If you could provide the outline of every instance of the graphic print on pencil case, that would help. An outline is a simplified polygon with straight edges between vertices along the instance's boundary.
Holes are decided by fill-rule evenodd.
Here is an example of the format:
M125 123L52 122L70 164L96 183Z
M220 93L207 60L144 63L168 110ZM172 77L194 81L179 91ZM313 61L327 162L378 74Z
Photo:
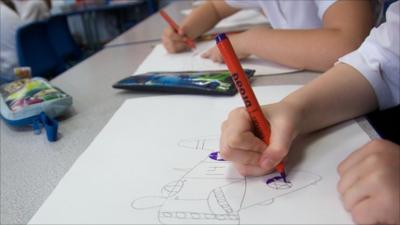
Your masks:
M169 183L162 187L160 195L147 196L138 198L132 201L131 205L134 210L156 210L159 223L162 224L240 224L240 220L239 211L258 205L264 205L273 204L274 200L280 197L300 190L318 182L323 178L310 172L292 170L287 178L292 182L286 183L281 180L278 173L274 173L259 177L244 177L235 170L230 162L221 160L215 160L208 156L190 169L179 179Z

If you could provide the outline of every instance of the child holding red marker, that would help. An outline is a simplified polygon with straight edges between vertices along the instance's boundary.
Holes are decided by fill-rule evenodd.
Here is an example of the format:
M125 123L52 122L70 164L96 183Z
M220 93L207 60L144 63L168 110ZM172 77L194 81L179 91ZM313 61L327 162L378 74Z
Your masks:
M163 43L168 52L173 53L181 52L189 49L185 43L186 38L195 39L216 25L220 20L237 12L242 8L254 8L262 10L270 22L272 27L266 26L259 26L238 34L230 35L229 38L237 55L241 59L253 54L261 58L297 68L320 71L324 71L331 67L338 58L356 49L362 42L368 34L374 23L371 1L363 1L309 0L283 1L268 1L219 0L215 1L208 1L193 10L191 14L183 20L177 33L169 27L165 29L162 38ZM217 48L213 47L201 56L219 62L223 60Z
M223 159L233 161L237 169L244 175L264 175L273 169L289 152L292 141L297 137L349 119L357 117L377 109L386 109L400 104L400 34L400 0L390 6L387 13L387 21L378 27L373 29L360 48L353 52L340 58L338 63L331 69L302 88L291 94L278 103L262 106L262 110L270 122L271 130L270 144L268 146L260 139L255 136L252 129L252 122L245 108L239 108L232 111L222 126L220 151ZM345 209L350 212L354 221L359 224L400 224L400 145L381 139L376 139L350 154L338 167L340 178L338 187Z

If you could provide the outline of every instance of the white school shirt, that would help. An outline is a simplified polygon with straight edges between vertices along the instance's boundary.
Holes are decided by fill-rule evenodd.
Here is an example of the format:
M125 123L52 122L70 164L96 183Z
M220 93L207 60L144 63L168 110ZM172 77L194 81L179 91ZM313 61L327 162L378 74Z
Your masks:
M391 4L386 13L386 22L382 24L378 27L371 30L370 34L359 48L353 52L342 57L337 61L350 65L360 72L370 83L374 90L378 100L380 109L386 109L400 104L400 19L400 1Z
M256 8L261 9L267 17L273 28L278 29L313 29L322 27L322 21L325 11L337 0L247 0L249 1L241 0L225 0L227 4L235 8Z
M17 64L16 41L15 39L17 28L22 24L22 22L19 17L16 13L1 2L0 3L0 72L1 80L14 80L13 69Z
M50 16L50 10L44 0L13 0L13 2L18 13L23 22L31 22L44 19Z

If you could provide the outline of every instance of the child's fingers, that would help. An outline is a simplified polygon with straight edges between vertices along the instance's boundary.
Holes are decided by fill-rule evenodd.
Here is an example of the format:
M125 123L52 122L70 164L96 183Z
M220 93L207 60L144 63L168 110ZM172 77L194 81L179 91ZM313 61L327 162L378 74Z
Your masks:
M180 26L178 30L178 35L183 36L181 37L185 37L187 34L186 30L185 32L186 28L185 26Z
M352 153L343 161L339 164L338 169L339 174L347 173L346 172L347 170L356 164L357 164L368 155L380 148L380 144L381 140L376 139L368 143Z
M172 29L171 28L167 28L163 31L162 38L163 40L167 40L172 41L172 36L174 36L174 33Z
M230 112L228 115L228 121L230 121L230 124L235 124L239 122L242 126L241 125L241 129L246 130L250 130L252 126L251 119L245 107L238 107Z
M212 48L201 54L202 59L203 58L206 58L212 60L213 62L224 63L224 62L223 58L219 52L219 50L215 47Z
M248 164L257 165L257 164L262 152L266 149L266 144L256 137L254 135L251 131L247 131L243 133L236 133L232 134L226 131L221 134L220 149L221 154L224 159L227 160L244 164Z
M172 28L169 27L165 29L163 33L163 37L172 41L183 41L184 39L184 35L181 35L175 32Z
M175 42L183 42L188 38L186 38L183 36L181 36L175 33L173 33L170 37L169 35L170 40L174 41Z
M261 176L269 173L272 170L267 170L263 169L258 166L245 165L236 163L234 163L235 168L238 170L241 175L246 176Z
M223 57L222 56L219 51L216 47L214 47L209 50L210 51L210 55L209 59L210 59L214 62L220 63L224 63Z
M170 28L166 28L163 33L162 38L162 42L166 49L169 53L174 53L181 52L188 49L188 48L185 42L184 43L185 38L181 36L176 33Z
M208 50L203 53L201 55L202 58L210 58L211 54L210 50Z
M171 42L167 42L163 44L165 45L164 46L169 53L175 53L183 51L188 48L187 47L183 42L177 42L173 43Z
M277 130L276 128L275 132L271 132L270 144L266 149L260 159L260 166L264 169L268 170L272 169L285 158L289 150L289 146L290 146L292 140L290 139L292 138L288 131L282 130L284 131Z
M267 156L262 156L260 159L259 165L264 169L266 170L270 170L272 169L283 160L287 153L287 151L283 151L279 149L272 149L269 147L268 146L267 151L269 152L262 154Z
M222 157L226 160L232 161L237 163L246 164L252 164L256 165L262 152L267 148L266 144L261 140L254 135L252 131L252 123L250 118L245 108L241 107L231 111L228 116L228 119L222 123L221 130L220 146L220 150Z
M190 49L185 42L181 41L177 42L174 42L174 46L176 50L177 49L178 52L182 52L181 51Z
M260 153L252 151L244 151L240 149L232 149L232 148L227 151L222 151L220 152L223 159L228 161L232 161L239 164L247 165L258 166L258 162L261 155Z
M241 107L234 110L230 112L227 120L222 123L221 130L221 134L220 145L221 149L239 149L259 152L263 152L267 146L258 138L253 134L252 129L252 123L248 114L245 108Z
M163 44L166 49L169 53L175 53L183 51L189 49L184 41L173 41L170 39L163 36L162 41Z
M220 64L224 63L224 60L220 53L219 52L214 54L213 54L211 58L211 59L213 62L222 63Z
M343 173L341 174L341 178L338 184L338 190L340 194L344 194L346 190L347 190L357 182L357 181L370 174L375 170L375 166L376 160L372 157L366 157L365 159L361 159L359 163L352 166Z
M232 135L235 134L240 134L251 130L252 126L250 118L245 108L244 107L240 107L233 110L228 114L228 117L226 121L224 121L221 127L221 132L224 134L228 134L224 137L226 139Z
M378 222L382 222L376 220L375 210L376 204L372 198L368 198L361 201L356 205L354 207L351 211L352 218L355 223L358 224L375 224Z
M267 147L267 145L260 139L258 137L254 136L254 133L250 131L245 131L247 132L239 133L231 134L231 135L227 137L227 143L226 143L229 148L233 148L240 149L246 151L252 151L260 153L264 152Z
M354 183L351 187L346 190L342 196L343 203L345 208L347 211L351 211L356 204L367 198L370 198L375 191L377 191L376 188L379 188L379 182L376 182L376 180L374 176L366 176Z

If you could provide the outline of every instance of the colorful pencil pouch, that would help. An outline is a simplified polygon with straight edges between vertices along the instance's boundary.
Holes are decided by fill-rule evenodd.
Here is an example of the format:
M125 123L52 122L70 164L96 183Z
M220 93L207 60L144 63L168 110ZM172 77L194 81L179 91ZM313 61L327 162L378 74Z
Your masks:
M30 79L22 79L0 86L0 96L1 116L8 124L16 126L32 126L36 134L40 133L42 127L44 127L49 141L53 141L57 140L58 123L54 118L65 112L68 107L72 105L72 97L52 85L46 80L42 78L37 77Z
M128 77L120 81L113 85L114 88L134 90L134 91L167 92L175 93L192 94L221 95L233 95L237 93L234 83L228 70L223 70L219 71L192 71L170 72L152 72ZM256 70L245 69L245 72L249 78L253 76Z

